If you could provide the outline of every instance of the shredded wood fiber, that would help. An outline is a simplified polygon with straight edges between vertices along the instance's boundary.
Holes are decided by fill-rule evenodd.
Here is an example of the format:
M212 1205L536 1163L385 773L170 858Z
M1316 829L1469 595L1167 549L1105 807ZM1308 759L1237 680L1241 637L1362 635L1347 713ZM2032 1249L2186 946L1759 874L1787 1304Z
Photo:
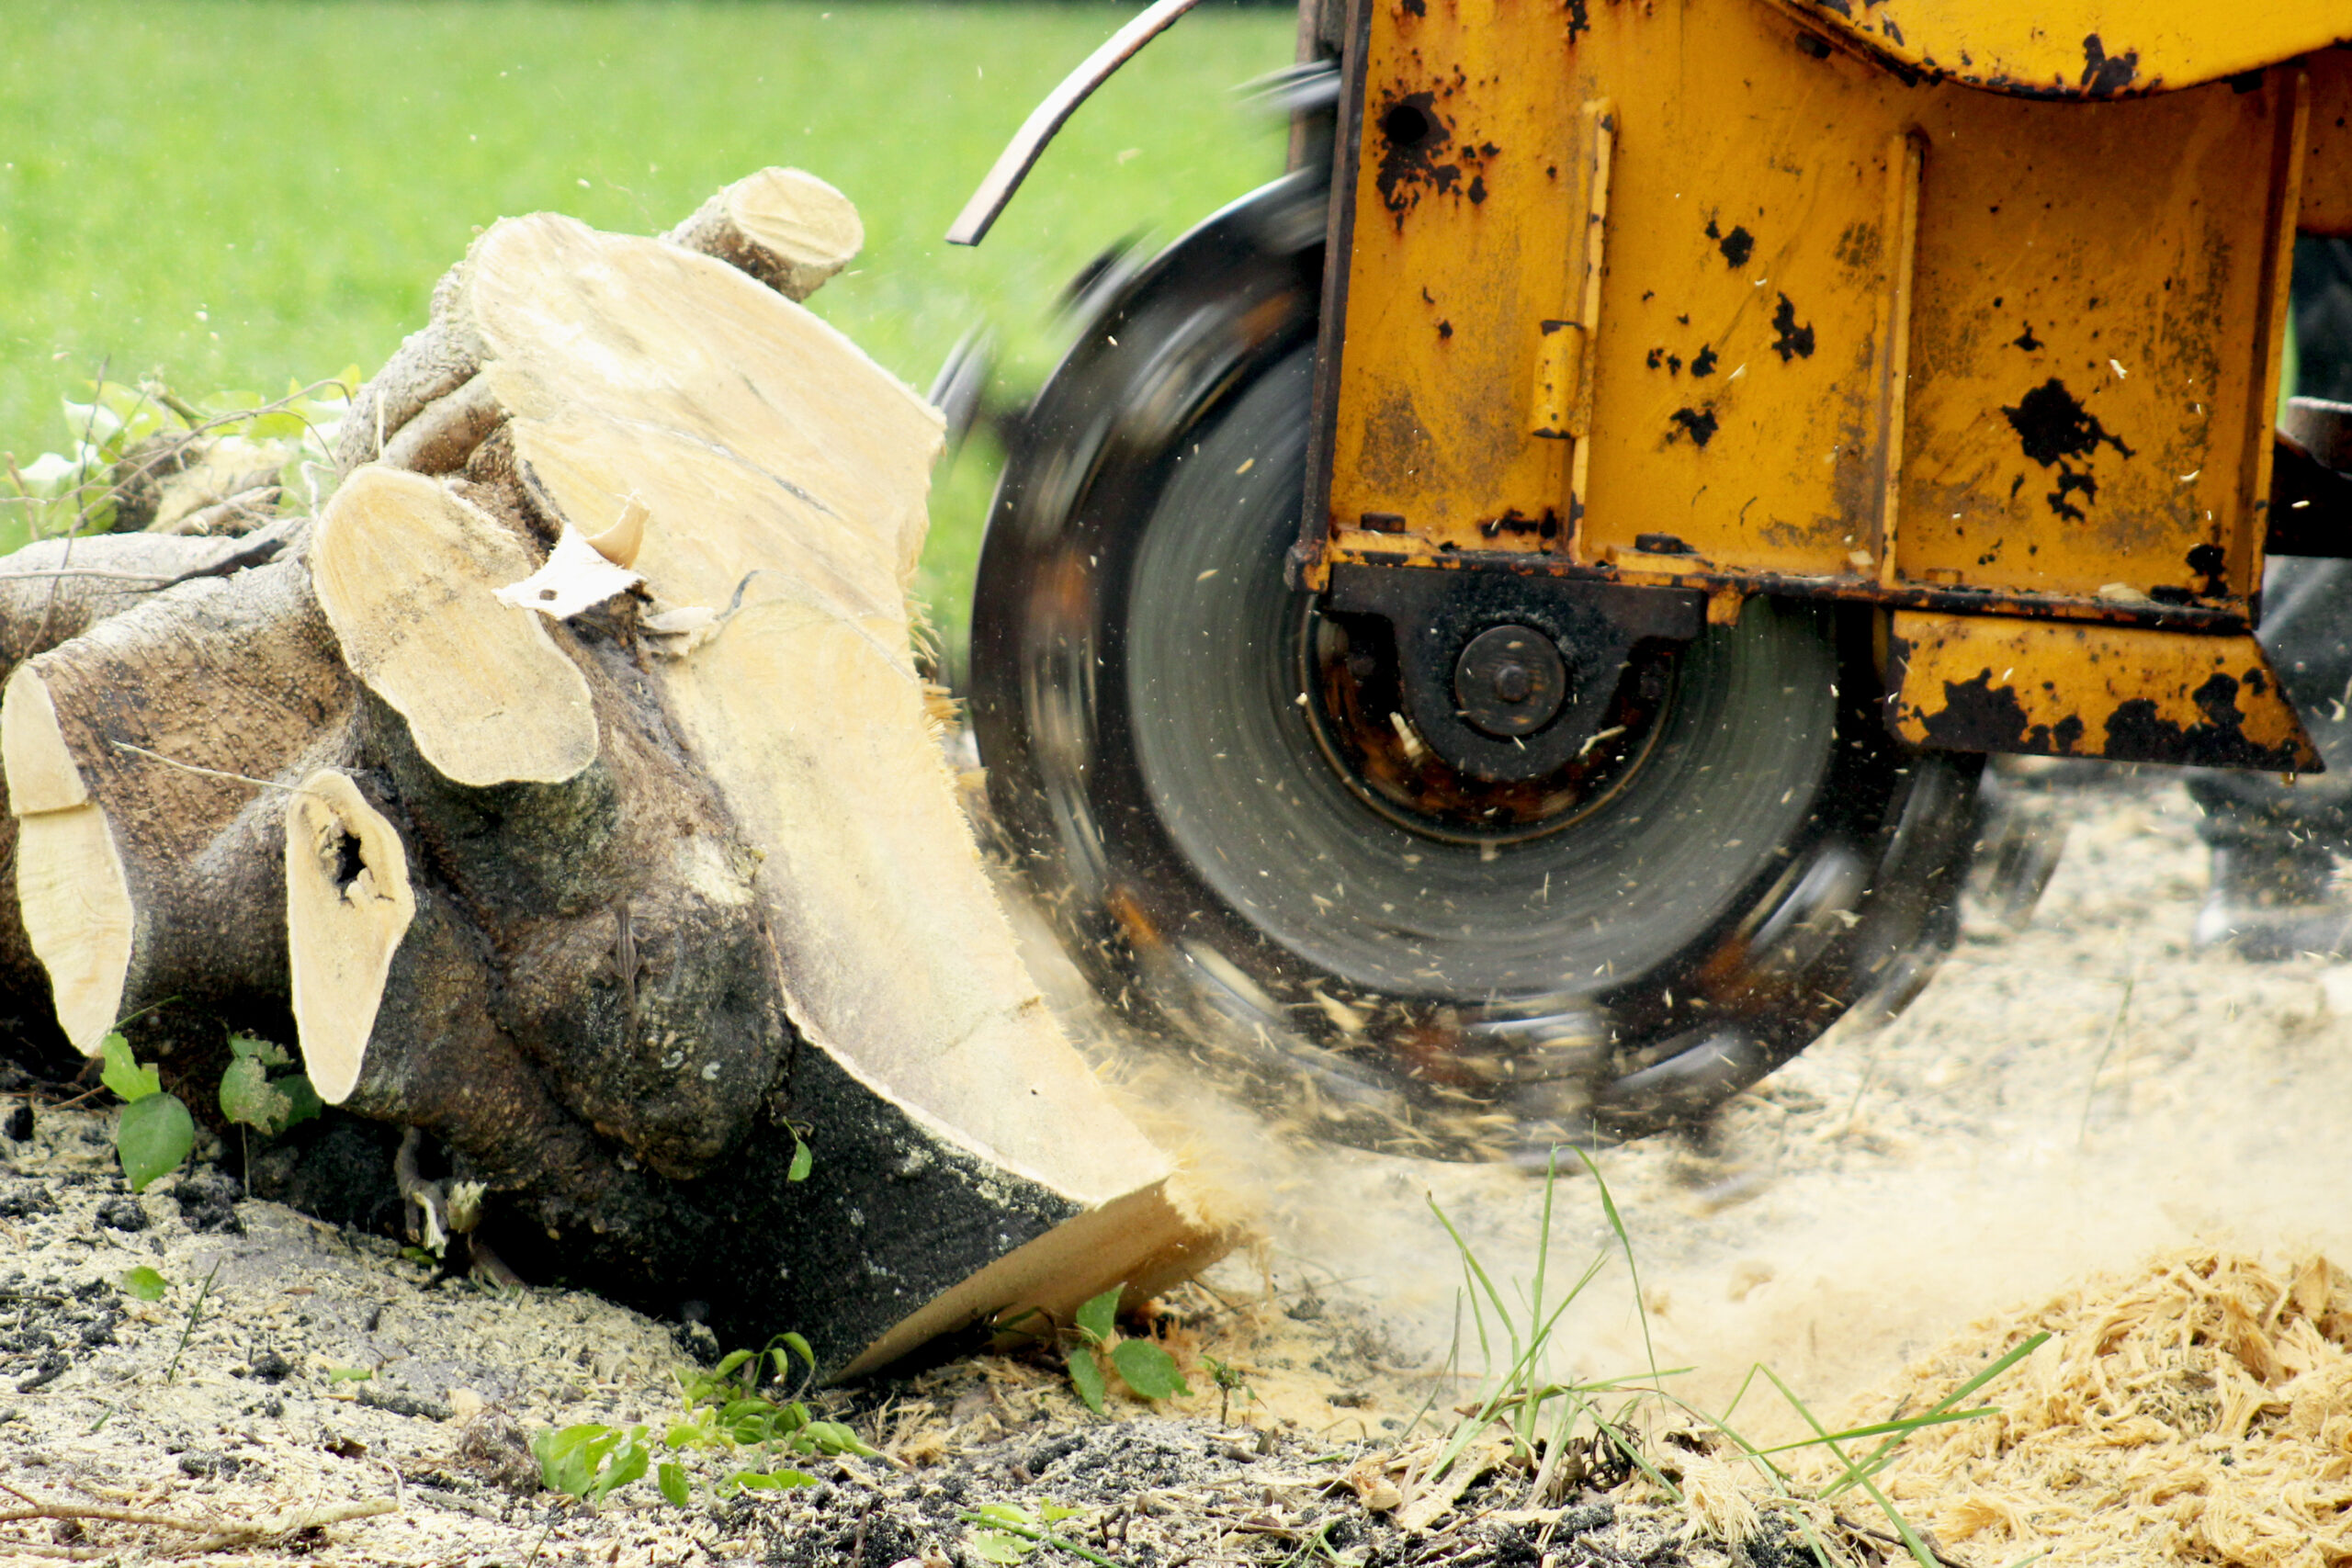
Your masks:
M2248 1257L2206 1249L2161 1254L2137 1278L2095 1280L2013 1321L1987 1322L1912 1367L1869 1405L1883 1417L1892 1409L1921 1410L2007 1348L2045 1328L2052 1338L1986 1393L2000 1415L1925 1430L1912 1438L1885 1484L1901 1508L1950 1549L1966 1544L1973 1558L2005 1562L2046 1549L2045 1564L2170 1562L2305 1568L2352 1562L2352 1279L2320 1256L2297 1258L2283 1273Z

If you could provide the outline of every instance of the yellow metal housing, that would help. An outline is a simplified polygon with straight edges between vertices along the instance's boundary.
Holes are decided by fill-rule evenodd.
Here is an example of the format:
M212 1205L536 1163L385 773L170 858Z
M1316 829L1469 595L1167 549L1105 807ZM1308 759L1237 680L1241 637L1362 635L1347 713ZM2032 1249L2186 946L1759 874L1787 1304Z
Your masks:
M1339 363L1324 387L1329 508L1303 543L1311 583L1339 562L1450 569L1486 565L1715 592L1795 593L1939 613L2101 623L2245 639L2259 586L2289 260L2298 222L2352 223L2344 129L2314 122L2312 104L2352 111L2352 55L2335 51L2245 76L2244 70L2330 38L2317 7L2290 8L2250 29L2189 23L2187 3L2143 6L2133 94L2229 73L2237 78L2157 95L2057 101L1928 78L1905 48L2039 82L2076 19L1896 0L1841 18L1764 0L1660 0L1655 6L1538 0L1362 0L1332 299ZM2110 669L2085 682L2078 712L2130 682Z

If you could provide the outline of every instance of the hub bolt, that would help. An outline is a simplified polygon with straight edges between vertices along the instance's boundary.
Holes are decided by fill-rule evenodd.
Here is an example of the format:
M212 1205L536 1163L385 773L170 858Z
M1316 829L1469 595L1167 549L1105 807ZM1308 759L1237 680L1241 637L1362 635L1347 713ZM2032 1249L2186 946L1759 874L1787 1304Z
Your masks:
M1470 640L1457 660L1453 683L1458 710L1467 723L1488 735L1506 739L1525 735L1544 727L1557 715L1567 694L1567 668L1559 649L1547 634L1525 625L1509 624L1490 627Z

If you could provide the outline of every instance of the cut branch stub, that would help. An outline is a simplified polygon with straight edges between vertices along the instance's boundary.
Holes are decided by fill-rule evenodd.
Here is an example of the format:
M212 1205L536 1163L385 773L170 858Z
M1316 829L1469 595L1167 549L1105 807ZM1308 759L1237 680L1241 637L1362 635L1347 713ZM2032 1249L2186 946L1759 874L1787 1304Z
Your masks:
M17 901L32 947L49 974L60 1024L77 1046L93 1051L117 1019L175 997L253 1028L283 1022L286 986L278 861L287 779L343 759L352 747L353 696L300 560L287 560L228 578L202 578L153 596L16 669L0 706L0 760L11 775L11 808L22 834L17 848Z
M771 167L738 181L716 195L668 237L673 243L724 261L797 302L804 300L853 259L863 245L863 224L853 204L829 183L801 170Z
M322 769L303 781L286 818L285 876L291 1000L304 1066L313 1087L327 1103L342 1104L357 1083L394 954L416 913L404 846L394 824L366 802L349 774Z
M406 720L418 750L435 770L453 782L478 787L510 782L559 783L581 773L598 755L597 729L586 682L554 643L538 617L498 602L496 590L530 574L537 565L514 533L425 477L372 466L355 472L332 499L313 542L311 560L319 596L353 673Z

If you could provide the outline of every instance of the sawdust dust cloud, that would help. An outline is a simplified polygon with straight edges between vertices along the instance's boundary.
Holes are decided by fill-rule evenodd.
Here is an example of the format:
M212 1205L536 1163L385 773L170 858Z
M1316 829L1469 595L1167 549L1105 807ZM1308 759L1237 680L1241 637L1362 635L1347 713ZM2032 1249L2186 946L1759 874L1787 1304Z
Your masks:
M2029 928L2013 933L1972 912L1962 942L1919 1000L1884 1029L1827 1039L1732 1107L1702 1141L1658 1138L1599 1156L1634 1241L1659 1364L1696 1369L1675 1382L1685 1397L1718 1411L1754 1361L1767 1361L1819 1410L1837 1409L1976 1319L2030 1307L2092 1273L2128 1271L2153 1252L2198 1242L2279 1258L2309 1248L2352 1260L2352 1213L2342 1201L2352 1169L2352 969L2307 961L2262 966L2190 951L2188 930L2206 884L2193 807L2176 783L2162 780L2059 794L2048 803L2066 853ZM1157 1052L1113 1051L1147 1125L1260 1217L1267 1240L1259 1264L1227 1264L1254 1283L1261 1265L1279 1289L1355 1304L1385 1320L1400 1352L1442 1363L1456 1321L1460 1258L1429 1205L1442 1204L1492 1274L1525 1278L1534 1260L1544 1184L1510 1170L1410 1161L1291 1143L1204 1089ZM1623 1264L1611 1263L1554 1335L1555 1375L1623 1376L1645 1366L1640 1321ZM1555 1278L1611 1245L1591 1182L1564 1176L1555 1192ZM1054 989L1099 1045L1107 1028L1068 976ZM1769 1434L1792 1419L1749 1394L1739 1421ZM1464 1329L1463 1365L1477 1370L1476 1342Z

